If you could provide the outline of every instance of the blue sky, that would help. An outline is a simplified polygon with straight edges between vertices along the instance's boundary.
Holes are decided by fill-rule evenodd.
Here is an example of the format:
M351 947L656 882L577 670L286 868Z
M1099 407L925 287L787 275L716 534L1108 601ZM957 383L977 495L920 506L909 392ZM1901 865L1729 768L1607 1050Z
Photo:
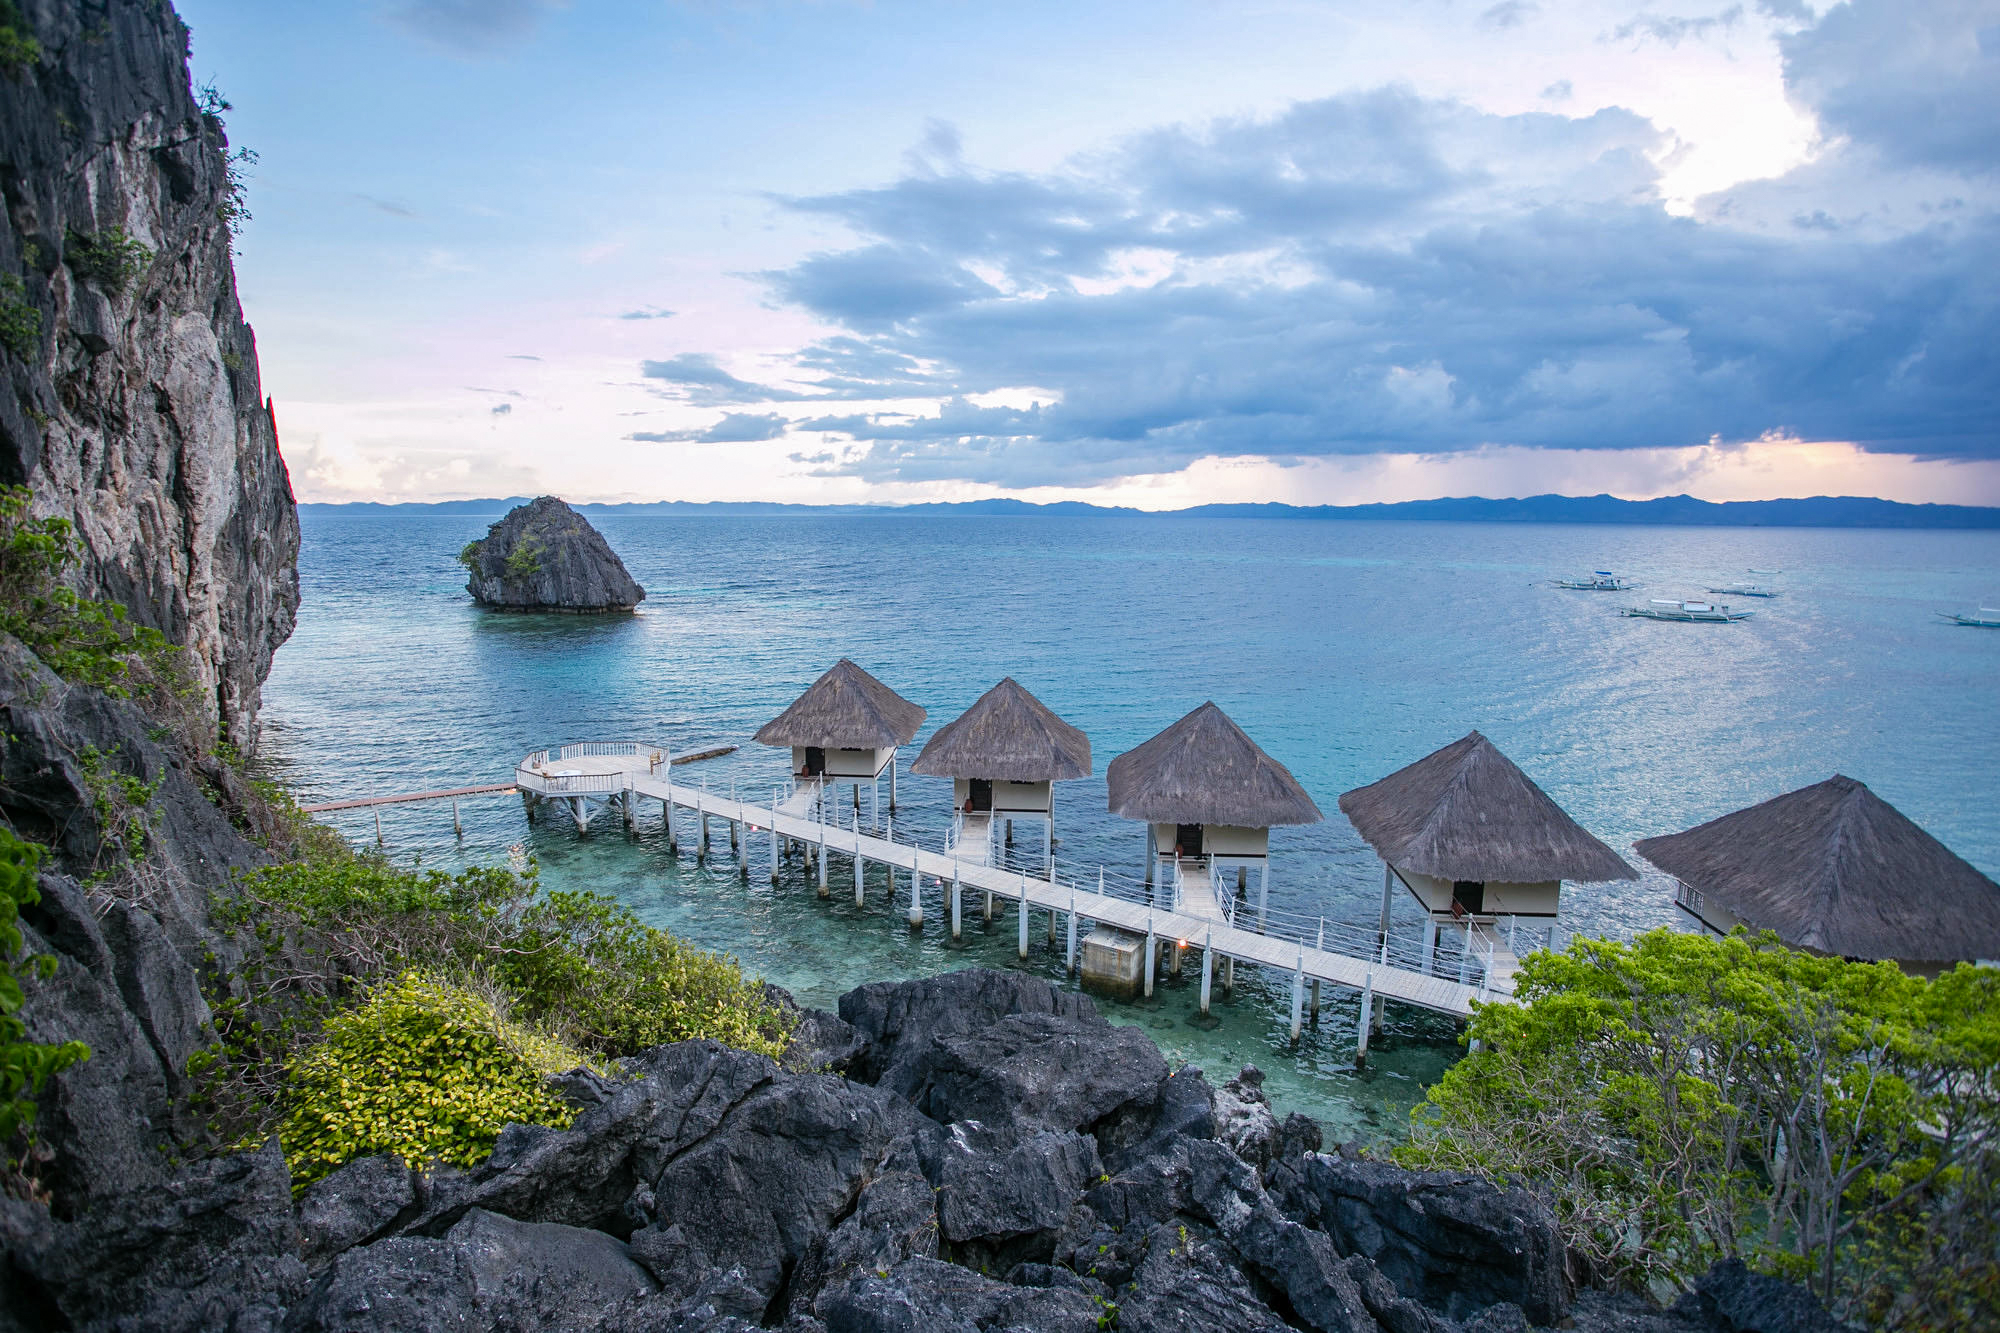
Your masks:
M301 499L419 499L553 490L573 498L910 500L1006 494L1167 507L1216 499L1330 502L1552 491L1738 498L1827 492L2000 504L2000 193L2000 3L1385 3L911 4L418 0L325 5L184 0L196 76L232 100L231 139L259 152L238 274Z

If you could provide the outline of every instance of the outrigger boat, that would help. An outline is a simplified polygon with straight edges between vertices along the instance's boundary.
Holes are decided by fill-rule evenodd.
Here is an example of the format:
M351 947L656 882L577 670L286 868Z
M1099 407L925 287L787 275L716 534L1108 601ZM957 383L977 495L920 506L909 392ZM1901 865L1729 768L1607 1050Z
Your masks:
M1731 595L1764 598L1772 598L1780 595L1778 590L1755 584L1734 584L1729 586L1708 588L1708 593L1716 595Z
M1650 599L1648 606L1626 608L1623 612L1624 616L1683 622L1733 622L1750 618L1754 612L1733 610L1726 605L1705 602Z
M1981 607L1974 613L1954 613L1940 612L1939 615L1958 625L1993 628L2000 628L2000 608Z
M1587 578L1551 580L1552 585L1558 588L1576 590L1605 591L1624 591L1637 589L1640 585L1621 578L1609 571L1594 571L1592 576Z

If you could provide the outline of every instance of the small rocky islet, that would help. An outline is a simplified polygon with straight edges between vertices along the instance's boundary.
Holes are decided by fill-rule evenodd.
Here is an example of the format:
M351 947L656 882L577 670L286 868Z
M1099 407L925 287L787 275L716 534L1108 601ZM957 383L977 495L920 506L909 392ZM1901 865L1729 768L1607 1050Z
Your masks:
M542 496L514 509L490 527L486 536L467 545L458 556L470 575L466 590L480 606L502 610L601 614L631 612L647 596L602 535L580 514L556 496Z

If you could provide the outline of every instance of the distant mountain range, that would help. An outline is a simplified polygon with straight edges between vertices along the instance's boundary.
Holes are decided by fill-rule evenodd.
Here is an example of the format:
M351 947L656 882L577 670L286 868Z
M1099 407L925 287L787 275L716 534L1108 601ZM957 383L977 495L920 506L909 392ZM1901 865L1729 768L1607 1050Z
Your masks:
M817 515L906 516L1093 516L1141 518L1208 517L1335 521L1406 520L1536 523L1943 529L2000 529L2000 507L1902 503L1867 497L1818 497L1759 501L1709 502L1682 495L1635 502L1605 495L1583 497L1543 495L1518 499L1454 498L1360 505L1213 504L1162 512L1070 502L1038 504L1008 499L902 505L812 505L757 502L648 502L578 503L574 507L585 514L685 516L794 516ZM298 507L305 514L443 515L497 517L528 500L525 496L500 499L387 504L375 502L305 503Z

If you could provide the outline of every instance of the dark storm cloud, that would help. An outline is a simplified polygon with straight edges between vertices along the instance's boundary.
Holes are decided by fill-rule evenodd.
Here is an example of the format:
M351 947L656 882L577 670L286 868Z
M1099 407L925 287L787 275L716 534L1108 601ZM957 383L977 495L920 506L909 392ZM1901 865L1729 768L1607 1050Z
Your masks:
M627 435L627 439L638 442L748 443L779 439L787 434L788 424L785 418L776 414L730 413L706 429L664 432L643 432Z
M2000 218L1987 206L1946 202L1917 226L1861 225L1823 200L1803 199L1775 229L1673 216L1661 205L1656 165L1672 140L1630 112L1498 116L1395 88L1298 105L1275 119L1158 130L1053 174L924 169L890 185L792 202L853 228L860 242L769 276L777 294L843 330L794 358L801 372L824 377L808 396L741 381L700 356L648 364L647 373L717 405L826 397L930 400L921 415L860 413L798 423L859 441L826 467L875 479L985 481L1005 486L1074 483L1177 468L1201 456L1446 452L1491 444L1612 450L1746 440L1777 432L1943 457L2000 455L2000 378L1988 351L2000 333L2000 290L1989 257L2000 250ZM1870 156L1873 185L1845 184L1855 217L1867 214L1867 189L1893 193L1901 165L1991 167L1989 92L1968 73L1929 87L1917 72L1923 60L1988 61L1974 15L1867 60L1875 9L1862 5L1852 34L1828 24L1786 45L1794 94L1827 112ZM1733 21L1734 8L1691 20L1648 18L1664 41Z
M1990 174L2000 162L2000 5L1990 0L1947 0L1921 5L1879 0L1859 0L1832 8L1819 24L1788 36L1781 42L1788 85L1819 113L1823 128L1883 151L1896 160L1974 174Z

